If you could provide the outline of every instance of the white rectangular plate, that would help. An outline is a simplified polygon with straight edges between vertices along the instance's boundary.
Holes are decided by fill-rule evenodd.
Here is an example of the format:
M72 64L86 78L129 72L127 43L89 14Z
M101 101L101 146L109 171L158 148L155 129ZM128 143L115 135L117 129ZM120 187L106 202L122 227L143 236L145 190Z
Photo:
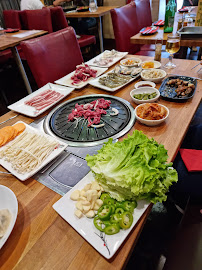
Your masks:
M15 111L22 114L26 115L30 117L36 117L44 112L64 98L74 90L74 88L71 88L53 84L52 83L48 83L36 91L22 99L8 106L8 109ZM49 90L47 89L53 90L59 93L65 95L58 100L54 102L50 105L39 111L36 111L36 109L34 107L26 105L25 102L30 99L36 96L46 90Z
M84 178L59 200L52 206L58 213L61 216L88 242L101 254L106 258L109 259L114 255L136 224L149 205L148 201L138 201L138 207L134 210L133 219L133 223L131 227L127 230L120 230L120 232L114 235L106 235L95 228L93 223L93 219L90 219L85 216L79 219L74 215L75 207L76 202L71 200L70 196L73 191L79 189L79 190L83 189L86 184L94 181L94 178L92 172L89 172Z
M26 126L26 130L30 132L36 133L52 139L53 140L57 141L59 146L51 152L51 154L42 162L40 166L37 167L32 171L28 173L23 174L19 173L15 170L12 168L11 163L8 162L3 159L0 159L0 165L1 165L19 179L23 181L27 180L29 178L35 174L40 170L46 165L62 153L63 151L67 146L67 144L61 142L54 138L54 139L50 136L32 127L21 121L16 122L19 123L24 123ZM0 147L0 151L1 151L17 138L16 136L16 138L4 146L2 147Z
M87 62L85 63L91 66L102 67L108 67L108 68L115 64L115 63L119 61L129 53L127 52L118 52L120 53L116 56L118 57L114 57L112 62L111 62L106 65L102 65L104 66L99 65L96 63L94 63L95 60L99 60L103 56L104 52L102 53L97 56L93 58Z
M140 76L140 74L133 76L135 77L131 77L131 79L126 83L120 86L113 88L108 87L99 83L99 78L106 76L107 73L113 72L113 70L110 71L104 74L98 78L96 78L90 82L88 83L93 86L107 91L114 92L118 90L128 84L133 81Z
M94 79L95 78L89 78L87 81L83 82L82 82L78 85L72 85L72 81L71 78L74 74L75 71L72 72L65 76L55 81L55 83L60 84L65 86L74 87L75 89L79 89L87 85L90 81ZM92 67L92 69L97 70L97 72L96 77L97 77L104 73L108 68L102 68L96 67Z

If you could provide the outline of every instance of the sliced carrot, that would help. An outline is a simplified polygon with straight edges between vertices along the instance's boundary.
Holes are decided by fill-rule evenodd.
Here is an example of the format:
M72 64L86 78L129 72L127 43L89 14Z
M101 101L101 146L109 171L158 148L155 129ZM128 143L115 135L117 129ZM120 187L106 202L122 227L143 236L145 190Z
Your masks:
M14 128L12 126L8 126L3 128L0 130L1 145L0 143L0 147L1 146L5 144L9 141L10 141L13 136L15 132Z
M18 135L24 131L26 127L23 123L18 123L14 125L13 126L15 130L16 128L17 134Z

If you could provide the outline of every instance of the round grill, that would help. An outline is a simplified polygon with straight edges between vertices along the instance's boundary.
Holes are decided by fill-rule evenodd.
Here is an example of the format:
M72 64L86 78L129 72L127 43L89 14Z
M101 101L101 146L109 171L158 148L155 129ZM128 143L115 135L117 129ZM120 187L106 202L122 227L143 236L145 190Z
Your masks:
M133 125L135 120L135 116L133 107L127 101L120 98L107 95L90 95L86 96L83 96L69 100L61 104L48 114L44 122L44 128L45 132L55 137L56 137L72 146L78 146L82 147L98 145L106 141L111 137L115 139L123 135L130 130ZM104 126L99 128L87 127L88 124L87 119L81 119L77 124L77 121L68 121L68 116L72 111L75 107L76 103L81 104L85 104L98 99L103 98L111 101L110 109L107 109L107 115L102 115L101 122L105 124ZM116 108L119 112L119 114L115 116L110 116L109 114L112 108Z

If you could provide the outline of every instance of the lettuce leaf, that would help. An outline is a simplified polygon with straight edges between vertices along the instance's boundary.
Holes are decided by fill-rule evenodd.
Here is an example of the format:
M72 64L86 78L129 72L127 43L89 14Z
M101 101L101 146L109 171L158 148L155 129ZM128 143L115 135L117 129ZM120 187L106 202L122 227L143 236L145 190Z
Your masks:
M177 172L171 167L173 163L166 163L168 158L167 151L163 145L157 143L154 139L149 139L142 131L135 130L134 133L121 141L113 143L111 137L98 152L98 154L91 156L87 154L86 159L87 163L94 175L96 180L101 184L106 192L109 192L112 197L120 201L125 200L142 199L146 199L153 203L165 201L167 197L166 194L173 182L177 182L178 178Z

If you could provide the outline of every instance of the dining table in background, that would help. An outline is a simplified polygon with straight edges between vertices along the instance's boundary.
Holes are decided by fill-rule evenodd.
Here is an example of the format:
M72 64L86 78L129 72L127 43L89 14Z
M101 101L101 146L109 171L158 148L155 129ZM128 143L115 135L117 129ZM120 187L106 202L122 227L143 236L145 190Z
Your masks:
M0 51L3 51L7 49L11 49L13 56L16 62L21 74L27 90L28 94L32 93L32 90L28 79L23 65L20 57L18 52L17 45L19 45L21 41L27 40L33 38L38 37L40 36L48 33L47 31L39 30L20 30L20 31L13 33L5 33L4 35L0 35ZM19 35L20 34L24 35L21 37L15 37L15 35Z
M99 253L78 233L62 218L56 213L52 207L55 202L59 200L61 196L47 187L40 183L33 177L23 182L19 180L13 175L0 173L0 184L8 187L14 192L18 200L19 207L17 220L12 232L6 243L0 251L0 270L12 269L19 270L24 269L28 270L51 269L64 269L73 270L78 269L87 270L99 269L116 270L123 269L126 265L130 257L143 228L152 207L151 203L114 256L109 260L106 259ZM148 137L152 137L159 143L163 144L168 151L169 156L168 161L173 161L179 149L195 113L200 103L202 94L200 90L202 87L202 81L198 80L197 88L193 97L185 102L170 102L161 98L158 102L168 107L170 112L167 121L158 126L150 127L143 125L136 121L129 134L132 134L135 129L143 131ZM130 102L133 107L137 106L132 100L130 93L137 81L134 81L126 86L115 92L107 92L89 85L79 90L73 91L64 101L80 96L92 94L107 94L122 98ZM197 70L191 69L198 61L175 59L176 68L171 71L179 75L184 75L198 77ZM0 117L0 123L9 119L9 121L1 125L1 127L13 124L20 120L28 124L46 115L51 109L36 119L21 115L11 119L16 113L11 111ZM139 56L143 60L153 60L151 57ZM162 66L169 60L167 59L162 59ZM0 171L7 172L2 166ZM126 133L120 140L127 136ZM160 84L155 87L159 88Z
M87 11L81 12L73 11L65 12L65 17L68 18L88 18L92 17L97 19L98 26L98 30L100 46L100 51L103 52L104 50L103 41L103 37L102 20L102 16L106 15L107 14L113 9L119 7L117 6L99 6L97 10L98 11L93 12Z
M167 37L167 36L172 33L164 33L164 27L159 27L157 33L149 35L143 35L140 33L139 33L135 35L130 38L130 42L133 44L155 44L157 40L161 40L163 41L163 45L166 45ZM202 47L202 38L192 38L186 39L182 38L180 42L180 46L190 47L193 46L198 47L196 46ZM183 19L182 18L183 13L177 12L176 11L174 22L173 32L174 34L177 30L178 22L179 19ZM194 7L191 12L191 14L196 14L197 12L197 7ZM194 21L193 23L191 23L187 26L194 26ZM158 18L164 20L164 16L163 17L162 15Z

